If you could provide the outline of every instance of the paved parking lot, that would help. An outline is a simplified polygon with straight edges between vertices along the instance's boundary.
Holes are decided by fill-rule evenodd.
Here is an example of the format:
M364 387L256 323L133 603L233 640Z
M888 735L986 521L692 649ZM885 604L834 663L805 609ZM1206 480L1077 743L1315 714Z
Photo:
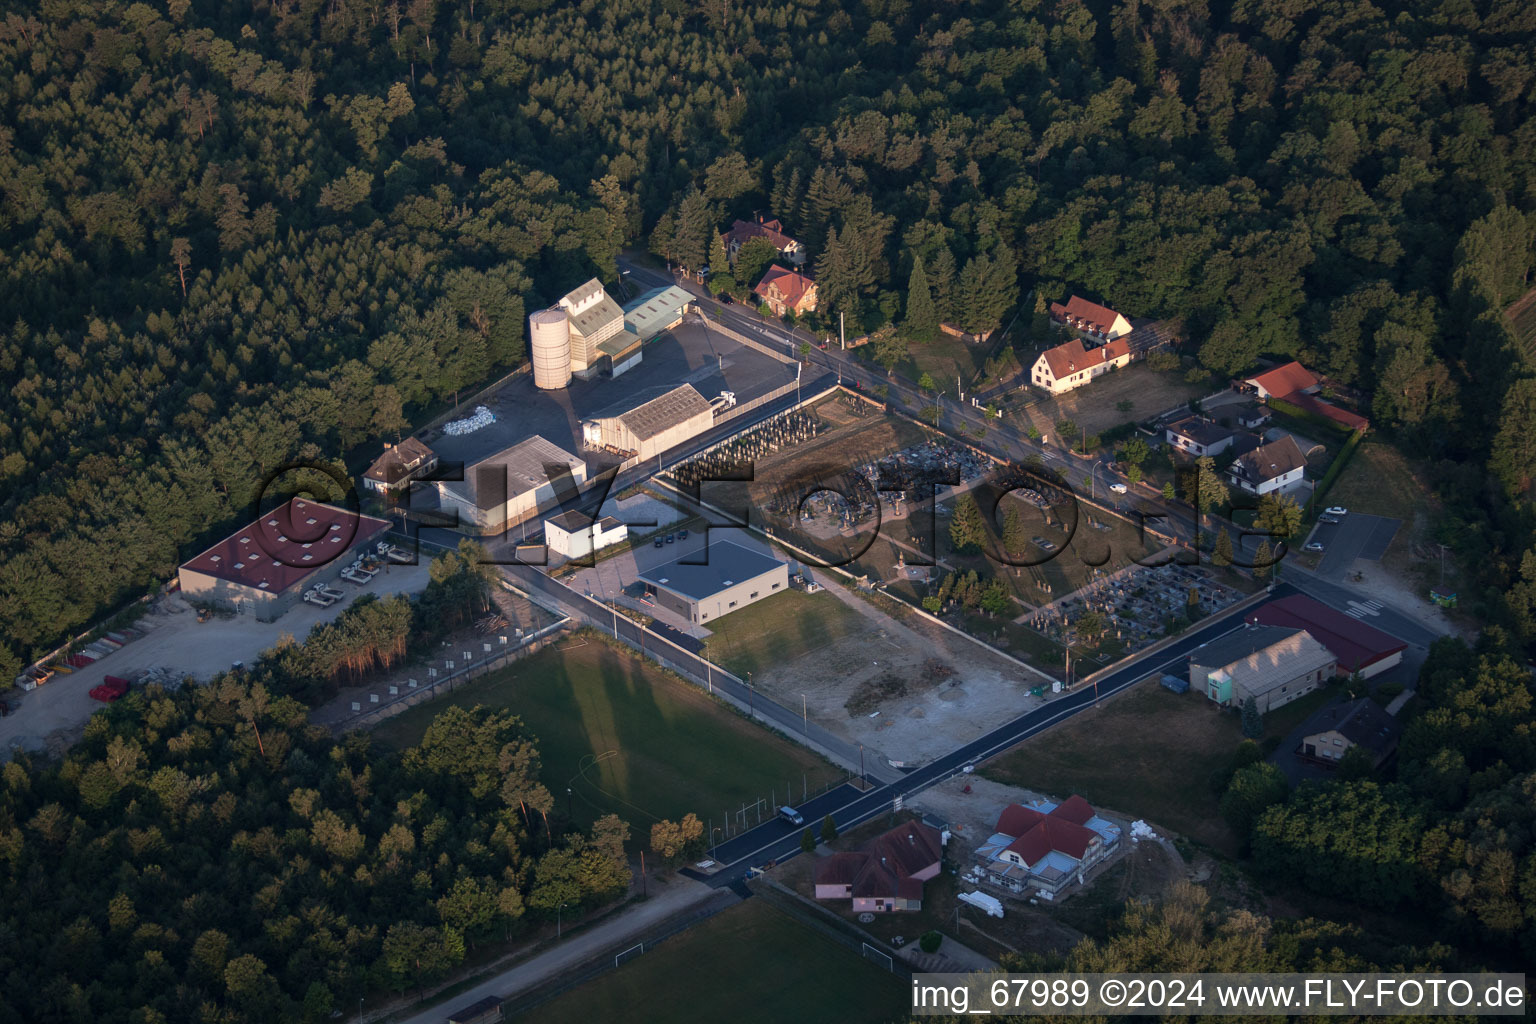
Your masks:
M1401 524L1402 520L1358 513L1351 513L1335 524L1319 522L1307 539L1306 543L1318 542L1324 545L1324 552L1317 572L1328 579L1341 580L1346 576L1356 559L1379 560L1387 549Z
M733 391L741 404L794 380L795 368L696 322L686 322L645 345L641 363L616 378L602 376L586 382L574 378L568 388L552 391L537 389L527 373L512 379L485 403L497 421L470 434L432 436L428 441L444 461L474 462L494 454L536 433L569 451L589 457L589 468L594 474L602 468L582 450L581 421L649 389L691 383L709 400L724 390ZM473 412L473 406L460 410L465 418Z

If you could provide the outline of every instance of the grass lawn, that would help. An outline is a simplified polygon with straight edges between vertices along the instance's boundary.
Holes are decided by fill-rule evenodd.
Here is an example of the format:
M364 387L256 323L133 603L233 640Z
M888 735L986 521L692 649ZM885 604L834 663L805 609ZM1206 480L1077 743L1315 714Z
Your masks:
M1229 854L1236 854L1237 843L1219 814L1218 799L1207 782L1211 773L1223 765L1242 738L1238 715L1224 713L1198 693L1173 694L1149 679L1097 708L1074 717L1065 724L1027 741L986 764L981 770L986 778L1063 797L1076 793L1096 805L1149 819Z
M706 641L707 657L739 676L795 661L833 642L863 625L859 613L825 590L812 594L797 590L789 590L743 608L711 623L712 636Z
M426 703L380 725L373 734L384 745L400 750L417 742L432 719L449 703L466 706L506 707L518 714L537 738L545 782L563 812L563 800L571 798L573 819L583 826L605 813L615 812L631 824L636 838L648 835L651 824L663 818L675 820L689 811L718 822L725 813L803 780L813 790L843 777L815 754L766 731L637 656L580 636L465 686L441 700Z
M608 973L515 1019L537 1020L543 1024L585 1024L592 1021L625 1021L629 1024L678 1024L731 1021L735 1024L772 1024L792 1020L798 1024L873 1024L906 1018L910 998L903 981L757 898L729 908Z

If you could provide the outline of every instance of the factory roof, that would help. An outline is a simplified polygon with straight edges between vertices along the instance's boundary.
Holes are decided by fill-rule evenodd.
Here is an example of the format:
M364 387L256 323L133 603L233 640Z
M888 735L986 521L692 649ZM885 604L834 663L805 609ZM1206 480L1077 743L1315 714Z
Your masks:
M631 330L623 330L597 345L599 351L617 360L640 346L642 342L641 337Z
M638 573L642 580L692 600L704 599L740 582L755 578L787 563L770 555L727 541L712 541L704 551L693 552ZM704 564L689 564L682 559L702 559Z
M594 521L591 516L578 510L573 509L562 513L546 521L546 526L554 526L568 533L574 533L591 527ZM597 522L601 531L605 533L625 525L612 516L606 516Z
M230 582L273 593L284 591L320 568L334 562L358 544L370 542L389 530L389 522L323 503L293 498L184 563L182 568Z
M704 413L711 413L711 405L692 384L684 384L671 389L653 388L642 392L638 403L631 400L623 406L615 406L598 414L595 419L620 419L637 440L646 440Z
M513 496L529 492L547 484L554 475L547 467L564 465L585 467L585 461L537 434L515 445L465 468L463 481L447 485L453 490L469 496L479 509L492 509L506 502Z
M666 286L649 291L624 307L625 322L641 339L648 339L672 324L677 318L680 312L695 301L694 296L678 286Z

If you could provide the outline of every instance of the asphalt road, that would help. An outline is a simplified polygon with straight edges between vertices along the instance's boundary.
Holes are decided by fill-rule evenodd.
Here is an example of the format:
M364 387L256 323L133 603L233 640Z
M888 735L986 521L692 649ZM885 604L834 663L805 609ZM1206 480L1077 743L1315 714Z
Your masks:
M1359 513L1350 513L1337 523L1319 522L1307 541L1324 544L1324 552L1317 571L1320 576L1333 581L1343 580L1357 558L1379 560L1400 525L1401 520Z
M1165 672L1184 663L1192 651L1242 625L1242 615L1234 610L1213 617L1163 650L1101 678L1096 688L1086 688L1051 701L932 762L862 794L848 794L844 786L807 806L806 827L814 827L825 814L831 813L841 831L895 809L896 798L907 799L960 771L963 767L995 755L1155 673ZM744 876L750 868L798 854L801 829L776 820L751 830L717 849L718 858L725 866L707 878L714 887L729 885ZM1284 583L1276 587L1276 598L1295 591Z

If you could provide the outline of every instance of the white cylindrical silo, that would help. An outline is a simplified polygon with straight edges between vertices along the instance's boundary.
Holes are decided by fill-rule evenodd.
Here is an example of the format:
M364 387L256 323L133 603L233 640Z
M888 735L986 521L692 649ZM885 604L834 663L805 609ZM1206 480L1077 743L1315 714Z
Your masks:
M539 388L553 390L566 388L571 380L570 327L567 311L557 306L531 314L529 318L530 336L530 351L535 385Z

